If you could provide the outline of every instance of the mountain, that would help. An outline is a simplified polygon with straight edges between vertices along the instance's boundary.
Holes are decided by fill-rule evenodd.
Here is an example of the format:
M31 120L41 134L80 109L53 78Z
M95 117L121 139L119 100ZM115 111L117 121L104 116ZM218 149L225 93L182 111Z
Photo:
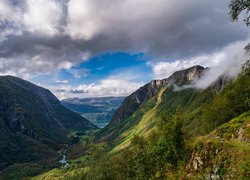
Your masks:
M203 72L207 69L201 66L194 66L184 70L178 71L173 74L168 78L160 80L154 80L146 84L133 93L127 97L125 99L122 104L117 110L114 114L110 123L106 128L102 130L100 134L101 140L105 140L113 138L115 134L119 134L120 132L119 131L122 127L125 121L126 120L137 111L137 110L148 102L153 100L153 101L157 100L158 97L156 95L165 88L174 85L180 86L189 84L194 80L201 77Z
M83 131L97 129L94 125L86 119L64 107L56 97L48 90L16 77L10 76L0 76L0 154L0 168L3 168L15 163L20 163L35 162L46 159L53 158L58 158L58 153L56 152L66 146L68 139L68 134L72 131Z
M93 98L85 98L81 99L77 98L70 98L62 100L61 103L66 107L73 111L78 113L92 122L92 123L101 128L105 127L110 121L113 115L113 114L119 106L120 106L124 99L124 97L95 97Z
M190 83L197 78L201 77L206 69L199 66L195 66L179 72L175 73L167 79L152 81L139 89L126 98L120 107L115 113L110 124L97 133L96 142L96 146L90 139L85 150L92 150L92 153L88 153L76 159L71 160L71 166L67 170L55 169L36 177L36 179L132 179L250 179L250 150L249 146L250 132L250 63L246 63L243 67L241 73L235 78L231 78L225 75L220 77L206 89L196 89L191 86L184 86L186 88L176 88L176 84L181 87Z

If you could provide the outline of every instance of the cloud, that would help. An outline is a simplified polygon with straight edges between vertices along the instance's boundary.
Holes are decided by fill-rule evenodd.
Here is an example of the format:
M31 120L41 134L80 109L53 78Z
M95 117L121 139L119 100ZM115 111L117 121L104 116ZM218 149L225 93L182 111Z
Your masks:
M153 76L156 79L162 79L167 78L173 74L174 72L188 68L196 65L200 65L204 67L214 67L218 65L223 58L224 60L224 52L217 52L209 55L205 55L191 58L187 59L182 59L171 62L166 61L154 62L149 62L148 65L152 66Z
M69 72L70 73L76 78L78 78L87 77L91 72L91 70L89 69L82 68L80 69L70 69Z
M62 84L66 84L70 82L67 80L56 80L56 83Z
M94 13L99 14L98 9L95 9L94 3L90 1L82 0L73 0L75 1L70 0L68 4L68 10L67 25L66 30L69 35L74 39L83 39L88 40L92 38L96 33L100 31L100 29L102 26L102 17L98 17L97 15L94 15Z
M72 90L71 93L73 92L75 94L81 94L85 96L124 96L128 95L136 90L141 86L144 84L121 79L117 79L109 78L101 81L100 84L83 84Z
M219 51L205 56L200 56L186 60L179 60L172 62L165 62L149 63L152 67L153 72L156 79L162 79L167 78L175 72L179 70L182 70L196 65L200 65L204 67L210 67L201 78L196 81L194 81L192 85L188 86L179 87L175 87L176 90L180 90L184 88L188 88L193 87L201 89L205 89L220 77L221 75L226 74L231 77L235 77L241 70L242 65L250 58L249 53L245 52L244 48L250 41L250 39L246 41L240 41L232 43L226 46Z
M235 77L237 75L241 72L242 66L246 61L250 59L250 54L244 50L245 45L246 47L246 42L237 42L232 44L231 44L222 49L222 55L218 65L209 69L200 79L194 82L194 85L196 88L203 89L207 88L210 85L222 75L225 74L231 77Z
M18 1L14 0L0 0L0 55L2 63L5 68L0 69L1 73L11 71L22 76L18 69L22 69L26 74L35 73L47 73L52 72L56 69L65 68L61 64L66 62L72 66L76 65L83 61L88 57L108 51L122 51L143 52L154 57L158 60L163 58L167 58L171 60L197 56L215 52L220 48L234 41L246 39L249 34L247 27L242 22L234 23L230 22L228 14L228 1L204 0L205 1L196 0L188 0L181 2L174 0L124 0L122 1L112 0L22 0Z
M86 97L95 97L100 96L98 97L111 96L126 96L130 94L136 90L144 84L143 82L135 82L122 79L116 79L112 77L109 77L109 78L101 80L99 83L95 84L94 83L90 84L82 84L78 86L71 86L68 84L51 85L44 84L38 83L36 84L45 87L49 89L60 99L70 98L75 97L81 98Z
M63 16L63 10L62 1L52 0L27 0L25 6L24 5L23 19L23 23L25 27L26 30L31 32L34 33L38 33L52 35L59 33L59 29L61 24L61 20Z

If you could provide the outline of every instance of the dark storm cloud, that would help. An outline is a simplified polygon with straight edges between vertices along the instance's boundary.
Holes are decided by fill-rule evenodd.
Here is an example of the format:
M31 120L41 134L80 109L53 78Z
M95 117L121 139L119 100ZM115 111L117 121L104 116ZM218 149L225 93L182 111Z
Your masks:
M247 39L249 29L240 23L231 23L228 13L228 1L208 0L188 0L184 1L170 0L126 0L122 1L108 0L104 1L98 0L74 0L69 1L65 0L24 0L14 4L10 4L7 0L3 0L0 4L0 10L4 8L5 11L0 12L0 57L2 62L0 62L0 71L8 66L15 67L15 62L26 62L29 58L29 64L35 63L34 67L26 64L28 63L19 63L18 68L30 69L34 68L37 71L45 72L44 68L50 71L56 68L66 68L60 63L67 62L77 64L88 57L87 55L93 55L108 51L125 51L136 52L141 51L160 59L163 58L172 59L196 56L213 52L234 41ZM16 16L10 16L15 11ZM41 6L46 4L46 8Z

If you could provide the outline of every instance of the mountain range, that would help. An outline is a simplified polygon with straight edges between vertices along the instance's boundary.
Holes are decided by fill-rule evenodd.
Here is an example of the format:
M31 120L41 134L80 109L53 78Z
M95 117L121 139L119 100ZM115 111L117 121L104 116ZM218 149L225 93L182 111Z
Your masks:
M81 99L77 98L70 98L62 100L61 103L66 107L73 111L78 113L82 116L91 121L92 123L101 128L105 127L111 120L113 114L123 101L125 97L95 97L93 98L85 98Z
M221 76L206 89L198 89L191 85L197 80L204 76L209 69L201 66L195 66L176 72L168 78L160 80L154 80L146 84L124 99L120 98L98 98L80 99L74 98L61 101L63 105L77 112L99 112L97 107L102 107L121 104L119 108L115 111L109 124L103 128L96 131L92 135L84 134L83 141L71 147L67 155L70 159L68 169L56 168L34 177L34 179L145 179L176 179L180 178L187 179L248 179L250 175L250 98L250 62L243 65L242 71L237 77L233 78L226 75ZM12 137L23 141L27 139L47 147L53 153L61 148L66 141L67 132L73 131L96 130L95 126L79 115L65 108L48 90L38 87L20 79L8 76L2 78L1 89L1 122L5 128L0 137L9 136L5 140L8 144ZM37 150L37 146L30 145L25 145L26 149L31 149L25 157ZM84 151L76 158L71 155L80 149ZM8 155L2 146L4 157L10 157L11 150ZM3 177L8 179L11 171L7 171ZM34 175L23 173L22 177L30 177ZM35 128L43 125L42 129ZM7 159L4 161L15 162ZM49 128L53 125L53 130Z
M189 179L248 179L250 176L250 150L249 146L250 128L250 105L249 101L250 93L250 66L247 62L243 67L241 72L235 79L226 75L221 76L206 89L198 89L190 85L205 74L208 69L200 66L196 66L176 72L168 78L160 80L154 80L146 84L124 99L124 101L114 114L110 123L104 128L96 132L95 145L90 143L86 148L96 149L93 154L86 154L72 161L72 169L69 169L65 172L59 169L53 170L36 177L38 179L49 179L55 177L72 179L76 178L89 179L176 179L180 178ZM88 171L84 170L88 167Z

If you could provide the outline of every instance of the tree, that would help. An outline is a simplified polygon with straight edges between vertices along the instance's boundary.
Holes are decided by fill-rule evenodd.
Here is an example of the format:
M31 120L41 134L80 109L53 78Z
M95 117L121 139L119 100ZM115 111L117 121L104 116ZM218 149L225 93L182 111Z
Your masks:
M177 108L175 114L171 117L170 121L166 123L166 120L162 119L162 123L160 128L162 135L159 140L159 145L165 148L165 153L169 155L168 160L171 164L176 166L177 164L178 159L181 157L184 149L184 145L183 134L181 130L182 126L183 118L182 113L181 113L179 108Z
M250 0L231 0L230 5L229 3L230 13L231 17L233 21L237 21L238 19L240 14L244 11L246 11L246 18L243 20L245 21L247 26L249 26L250 24L250 14L249 16L250 8Z

